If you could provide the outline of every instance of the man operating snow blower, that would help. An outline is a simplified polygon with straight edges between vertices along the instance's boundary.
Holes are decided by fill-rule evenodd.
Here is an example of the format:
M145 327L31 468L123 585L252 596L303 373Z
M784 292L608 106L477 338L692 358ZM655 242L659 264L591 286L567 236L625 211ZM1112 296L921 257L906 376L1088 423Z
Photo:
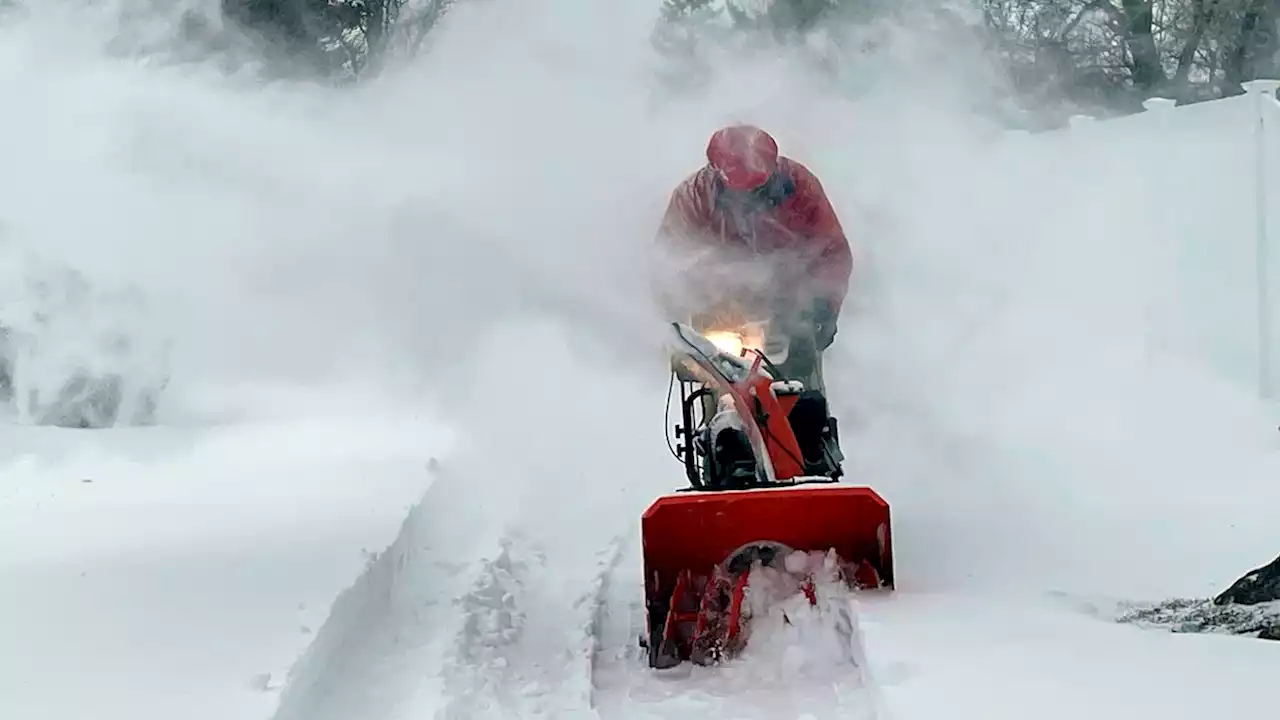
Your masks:
M657 239L677 268L666 275L675 279L676 287L661 292L665 312L682 322L728 305L755 308L775 322L782 323L794 337L812 341L812 361L801 379L809 387L823 392L821 353L833 343L852 268L852 253L841 224L817 177L801 163L779 154L776 141L762 129L749 125L732 125L714 132L706 149L707 163L673 190Z
M844 483L836 419L829 414L820 356L832 343L852 270L852 250L818 179L799 162L779 155L775 140L757 126L735 125L714 132L707 147L707 164L674 189L657 238L663 257L653 276L660 305L670 320L667 348L673 383L668 397L667 444L684 469L689 488L659 496L641 515L645 628L641 638L651 668L671 668L685 661L708 665L732 658L774 628L807 626L833 639L856 673L861 662L849 591L894 587L889 504L870 486ZM678 402L679 420L671 422L672 401Z
M757 126L735 125L714 132L707 147L707 164L674 189L658 235L661 260L652 277L658 301L670 321L667 351L673 382L668 396L667 439L672 455L682 463L689 488L659 496L641 515L645 628L640 639L652 668L671 668L687 660L706 666L733 657L774 627L815 627L845 649L858 642L847 591L894 587L889 504L870 486L844 483L836 420L827 409L820 354L832 344L851 276L852 250L818 179L800 163L779 155L775 140ZM856 673L863 660L852 649L847 656ZM672 401L678 403L679 420L671 421Z

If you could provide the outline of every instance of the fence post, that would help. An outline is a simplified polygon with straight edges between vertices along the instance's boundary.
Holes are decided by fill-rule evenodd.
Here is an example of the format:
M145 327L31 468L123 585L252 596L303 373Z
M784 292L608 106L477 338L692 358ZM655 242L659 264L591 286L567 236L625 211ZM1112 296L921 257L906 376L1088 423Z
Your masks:
M1242 87L1252 98L1254 135L1255 229L1255 285L1256 304L1258 391L1261 398L1269 401L1272 397L1271 338L1272 330L1270 300L1269 244L1268 235L1267 198L1268 194L1266 168L1267 164L1266 111L1264 103L1275 100L1275 92L1280 86L1280 80L1260 79L1242 83Z
M1150 97L1143 101L1144 114L1151 116L1150 126L1152 131L1143 138L1147 165L1154 173L1150 190L1158 197L1169 195L1170 176L1168 150L1162 140L1170 122L1177 100L1159 97ZM1164 321L1167 311L1163 305L1158 293L1147 292L1143 301L1143 346L1144 358L1150 363L1153 354L1159 351L1164 345L1167 329ZM1166 262L1163 258L1172 251L1166 246L1171 242L1170 222L1165 212L1159 212L1152 218L1152 228L1155 232L1148 251L1162 262Z

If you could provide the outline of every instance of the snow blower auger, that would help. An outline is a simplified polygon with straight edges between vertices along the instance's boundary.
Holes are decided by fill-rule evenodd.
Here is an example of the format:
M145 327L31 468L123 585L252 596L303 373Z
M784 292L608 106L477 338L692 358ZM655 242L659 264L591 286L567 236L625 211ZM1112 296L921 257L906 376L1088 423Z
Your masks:
M706 666L734 656L746 647L751 611L749 580L762 568L785 572L798 580L792 587L816 606L814 567L823 567L851 591L894 588L889 505L873 488L839 483L842 472L835 419L829 415L823 391L807 388L793 376L816 377L814 347L770 331L768 322L701 334L687 324L672 323L672 389L679 381L681 422L675 426L677 441L672 453L683 463L690 486L655 499L641 520L647 628L640 640L652 668L674 667L687 660Z

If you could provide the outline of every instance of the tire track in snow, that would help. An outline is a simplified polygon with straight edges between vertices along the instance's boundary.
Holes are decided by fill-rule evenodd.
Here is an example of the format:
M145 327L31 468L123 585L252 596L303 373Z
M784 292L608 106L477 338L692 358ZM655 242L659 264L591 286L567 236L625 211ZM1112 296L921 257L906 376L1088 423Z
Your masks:
M575 539L547 532L541 514L515 515L509 506L488 506L473 497L468 511L455 500L464 476L441 472L422 500L409 512L395 541L374 559L355 583L340 595L311 647L293 667L274 720L398 720L402 718L596 718L592 706L592 672L602 592L625 543L625 535L594 543L590 532Z
M453 599L465 596L485 570L485 559L500 555L502 528L497 519L507 514L478 497L458 502L459 493L466 490L465 477L443 470L407 516L395 541L372 560L360 577L336 599L314 642L292 668L274 720L381 720L423 716L423 711L437 707L444 691L442 679L446 652L465 620Z
M524 533L515 533L503 541L503 553L488 564L484 575L460 602L466 611L466 622L455 640L446 678L447 702L437 717L449 720L467 718L596 718L592 705L592 665L596 651L596 631L603 590L619 555L621 537L594 552L587 547L569 557L548 552Z

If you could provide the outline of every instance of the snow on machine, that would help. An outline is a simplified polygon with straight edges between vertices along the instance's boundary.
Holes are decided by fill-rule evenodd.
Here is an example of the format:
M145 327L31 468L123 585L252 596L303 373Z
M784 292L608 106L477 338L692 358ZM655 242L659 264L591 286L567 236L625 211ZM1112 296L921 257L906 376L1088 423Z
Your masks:
M698 331L691 324L673 323L670 350L673 368L672 391L680 385L680 415L673 452L682 463L690 486L655 499L641 520L647 628L641 639L651 668L671 668L687 660L706 666L734 656L745 648L752 618L766 592L777 602L779 592L821 611L826 586L862 590L894 587L889 505L872 487L841 483L842 470L836 420L829 413L821 380L820 363L810 334L785 332L777 322L733 320L731 324L705 322Z

